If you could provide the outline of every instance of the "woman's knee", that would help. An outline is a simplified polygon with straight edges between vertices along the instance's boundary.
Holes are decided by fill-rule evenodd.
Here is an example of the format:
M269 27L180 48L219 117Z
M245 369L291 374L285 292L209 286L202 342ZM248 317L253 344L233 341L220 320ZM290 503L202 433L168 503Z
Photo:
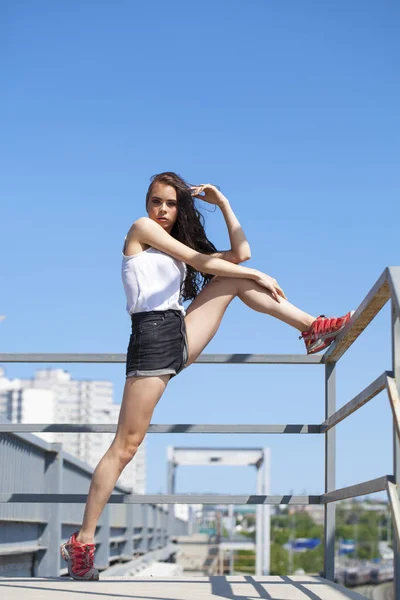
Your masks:
M135 456L144 438L141 438L137 435L133 434L129 434L122 439L116 439L113 443L112 447L113 451L117 455L118 459L122 466L126 466Z
M219 286L224 292L228 293L234 297L238 294L241 288L242 282L246 280L235 277L231 277L215 276L211 281L209 285Z

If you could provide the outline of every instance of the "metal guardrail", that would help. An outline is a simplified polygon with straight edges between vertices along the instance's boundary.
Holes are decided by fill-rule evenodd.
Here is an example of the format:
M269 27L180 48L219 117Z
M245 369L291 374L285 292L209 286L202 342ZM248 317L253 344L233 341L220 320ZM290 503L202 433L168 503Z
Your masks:
M394 553L395 557L395 595L400 596L400 509L399 494L400 472L400 406L399 395L400 373L400 267L387 267L356 311L347 327L322 356L233 354L200 356L196 363L261 364L298 364L323 365L325 369L325 421L320 424L252 425L151 425L148 433L272 433L276 434L291 433L322 433L325 437L325 493L318 496L298 496L284 495L280 496L190 495L173 495L111 496L110 503L134 504L138 502L186 503L266 504L323 504L325 508L324 555L324 577L334 581L335 502L341 499L387 490L389 502L392 510L396 536ZM364 482L342 489L335 489L335 461L336 449L335 426L386 388L393 412L394 473L368 482ZM351 345L368 325L390 298L392 309L392 370L385 372L340 409L336 411L336 364ZM119 363L125 362L125 354L0 354L0 362L64 362ZM115 432L115 426L86 424L80 425L35 424L27 425L0 425L0 432L75 431L96 431ZM19 502L85 502L86 494L16 494L9 491L0 495L0 502L8 503Z
M82 493L82 498L86 498L93 471L91 467L77 458L63 451L61 444L52 444L30 434L10 434L0 433L0 466L1 486L6 489L16 489L12 502L0 503L0 576L11 573L18 576L57 576L67 571L61 568L59 545L81 526L84 507L74 499L71 503L56 501L50 504L48 499L53 492L57 497L64 490L73 489ZM96 531L96 563L102 569L107 568L112 561L131 561L133 557L156 552L161 559L167 559L175 550L170 543L171 537L187 534L187 523L169 514L163 505L141 501L134 506L107 504ZM25 490L34 490L38 493L44 493L44 500L27 503ZM120 499L131 496L132 489L118 485L114 489L114 495Z

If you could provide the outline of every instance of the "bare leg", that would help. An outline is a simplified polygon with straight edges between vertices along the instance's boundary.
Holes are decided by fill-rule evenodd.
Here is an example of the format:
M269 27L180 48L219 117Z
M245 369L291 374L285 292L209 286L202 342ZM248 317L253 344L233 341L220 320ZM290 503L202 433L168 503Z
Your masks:
M310 327L315 318L299 309L283 298L279 303L273 299L269 291L251 280L236 278L217 277L205 286L189 307L185 319L189 350L188 365L194 362L215 334L226 310L232 300L237 296L248 306L254 310L267 314L277 318L301 331L307 331Z
M126 380L116 435L110 447L99 463L94 472L89 491L82 526L76 539L82 543L93 543L96 526L99 518L111 494L120 475L125 467L135 455L144 438L151 420L154 409L162 395L171 376L166 375L158 377L131 377Z

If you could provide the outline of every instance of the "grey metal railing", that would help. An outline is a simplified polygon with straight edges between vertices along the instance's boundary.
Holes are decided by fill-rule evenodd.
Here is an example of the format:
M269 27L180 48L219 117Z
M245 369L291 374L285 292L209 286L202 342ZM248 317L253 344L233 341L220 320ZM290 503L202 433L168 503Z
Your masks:
M330 580L334 580L335 501L386 490L393 517L395 532L394 548L395 578L395 597L400 597L400 509L399 494L400 472L400 401L400 267L387 267L356 311L347 327L323 355L263 355L243 354L221 355L201 355L197 363L262 364L296 364L323 365L325 369L325 420L322 424L249 425L203 425L197 424L151 425L148 433L278 433L325 434L325 493L315 496L211 495L185 494L163 495L140 495L112 494L109 504L165 503L274 504L323 504L325 508L324 552L324 576ZM393 413L393 473L376 479L340 489L335 488L335 467L336 449L335 426L385 389L387 390ZM336 411L336 364L346 351L390 298L392 317L392 370L385 372L340 409ZM125 363L125 354L0 354L0 362L81 362ZM80 431L115 432L116 425L92 425L0 424L0 432L25 432ZM0 493L0 502L7 503L22 502L61 503L85 502L86 494L34 493L19 494L9 490L5 493Z
M0 504L0 576L6 574L44 576L57 576L67 570L61 568L59 547L62 540L66 539L81 525L83 513L83 503L60 503L57 496L65 490L72 489L78 492L85 498L93 471L90 466L64 451L61 444L49 443L34 435L19 433L0 433L0 475L2 489L14 489L14 502ZM131 561L133 557L151 554L158 559L168 559L176 550L170 539L187 533L187 523L170 515L162 505L142 503L138 506L110 504L105 507L96 531L96 564L101 569L105 569L114 561ZM25 493L32 490L47 495L56 494L57 500L53 503L26 503ZM132 493L131 489L118 485L114 489L115 495L121 498ZM2 419L0 424L7 428L9 424ZM21 504L16 499L20 493L23 498Z

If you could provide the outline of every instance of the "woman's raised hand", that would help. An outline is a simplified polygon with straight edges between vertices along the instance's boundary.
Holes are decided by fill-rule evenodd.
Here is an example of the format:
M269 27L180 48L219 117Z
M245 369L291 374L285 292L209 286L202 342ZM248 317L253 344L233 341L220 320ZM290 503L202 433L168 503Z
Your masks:
M191 195L208 203L220 206L225 202L227 202L227 198L212 184L203 184L199 186L191 186ZM205 195L199 195L203 193Z
M285 294L275 279L257 270L255 276L253 279L261 286L267 289L271 292L272 297L278 302L280 302L280 297L287 299Z

